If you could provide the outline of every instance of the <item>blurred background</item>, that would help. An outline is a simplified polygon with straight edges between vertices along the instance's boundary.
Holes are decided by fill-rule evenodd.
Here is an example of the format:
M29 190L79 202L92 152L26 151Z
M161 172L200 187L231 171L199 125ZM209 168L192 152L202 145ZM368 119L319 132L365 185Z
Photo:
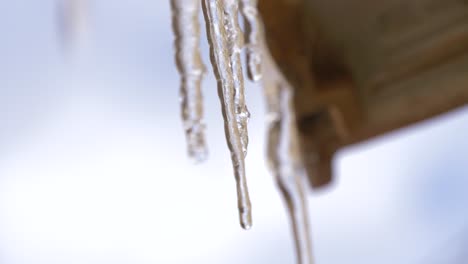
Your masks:
M283 204L265 164L265 131L264 106L261 87L248 83L247 96L252 117L250 123L250 148L247 160L247 172L254 212L254 225L252 231L243 231L238 224L234 179L224 136L221 112L211 68L204 84L210 158L205 164L193 165L187 157L179 107L179 79L174 62L169 1L127 0L89 0L84 12L78 14L78 30L72 31L62 2L57 0L0 0L0 263L13 264L111 263L116 264L187 263L295 263L293 242ZM328 189L311 192L309 198L314 254L318 263L370 263L467 263L468 229L466 202L468 198L468 107L429 121L342 151L334 161L335 181ZM203 58L208 62L206 38L202 37Z

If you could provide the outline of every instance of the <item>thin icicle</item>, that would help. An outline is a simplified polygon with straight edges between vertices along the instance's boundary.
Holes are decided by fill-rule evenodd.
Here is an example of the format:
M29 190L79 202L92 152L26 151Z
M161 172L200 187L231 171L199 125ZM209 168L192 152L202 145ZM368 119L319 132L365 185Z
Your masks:
M294 113L292 109L292 91L288 84L283 83L279 86L280 91L279 95L281 99L280 105L281 111L280 129L277 145L270 148L276 148L277 173L276 180L282 195L287 205L294 234L297 259L299 264L308 264L312 263L310 236L308 217L307 202L305 194L305 186L307 186L304 182L304 169L300 160L298 151L296 126Z
M245 22L246 33L247 39L247 71L249 79L253 81L257 81L261 79L262 75L262 71L261 67L262 61L262 54L260 44L260 24L261 26L260 17L257 7L258 0L240 0L241 8L241 12Z
M265 96L267 101L267 117L269 126L268 131L268 147L267 152L268 158L268 162L287 207L293 231L296 250L297 262L300 264L309 264L313 263L310 239L309 223L307 209L307 202L304 189L306 185L303 181L305 177L305 173L298 148L296 121L292 103L293 99L293 89L282 76L267 51L265 45L264 56L266 57L263 66L267 76L272 79L264 79Z
M233 70L233 65L240 65L235 61L231 61L235 56L235 51L238 47L238 36L232 36L239 33L231 31L230 26L225 23L230 20L228 13L236 8L229 4L235 5L235 0L228 1L216 0L203 0L203 11L207 28L208 40L210 44L210 55L215 74L217 79L219 95L221 102L224 120L226 137L231 154L237 189L240 224L244 229L248 229L252 226L251 211L251 205L247 185L245 171L245 156L244 145L239 127L239 113L243 112L238 110L239 96L240 94L238 85L243 83L242 77L236 76L237 71Z
M187 142L188 153L189 157L198 162L204 161L207 156L207 149L205 137L205 125L203 121L203 98L201 88L202 79L206 69L202 61L199 48L200 32L200 27L198 19L198 15L200 10L200 4L198 0L171 0L173 29L175 35L176 61L177 67L181 76L181 85L180 89L181 107L182 116Z

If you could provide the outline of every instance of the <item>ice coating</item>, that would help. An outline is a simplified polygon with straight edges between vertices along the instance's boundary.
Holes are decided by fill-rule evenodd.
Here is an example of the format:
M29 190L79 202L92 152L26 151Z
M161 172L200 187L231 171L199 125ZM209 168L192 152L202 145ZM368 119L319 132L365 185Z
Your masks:
M173 30L175 35L176 62L181 78L180 96L181 104L181 112L187 143L188 156L196 162L200 162L205 160L207 156L207 149L205 137L205 126L203 120L203 97L201 89L202 78L206 70L201 58L199 46L200 34L200 25L198 19L200 8L199 0L171 0Z
M234 90L236 118L241 139L242 147L245 156L247 155L248 141L248 133L247 126L250 115L245 102L245 91L243 74L242 69L242 65L240 53L244 45L244 36L238 22L239 6L237 0L224 0L225 31L226 31L228 49L228 53L230 57L231 68L234 84Z
M292 103L293 97L293 89L282 76L267 51L266 46L263 46L264 50L263 58L264 62L262 66L264 70L264 90L267 103L268 134L267 153L268 163L283 198L287 207L294 236L297 260L298 264L312 264L313 262L310 239L310 235L307 205L307 200L305 194L305 172L298 148L296 121Z
M224 120L225 131L233 165L236 182L240 223L245 230L252 226L250 202L245 173L245 158L248 146L247 123L250 115L246 106L240 53L244 45L244 36L238 24L239 6L246 23L248 75L251 80L258 80L263 77L263 82L268 111L268 162L287 208L293 232L297 258L299 264L313 264L311 249L310 236L305 189L306 184L302 182L305 178L305 173L298 147L296 121L292 103L293 99L293 90L276 66L266 46L262 26L256 6L258 0L202 0L202 7L206 25L212 65L216 76ZM182 89L186 112L189 122L185 122L188 128L187 137L198 143L197 138L189 138L194 132L203 135L204 127L201 122L202 113L200 83L205 69L201 61L198 47L199 29L196 17L198 10L198 1L172 0L176 38L178 68L181 73L183 82Z
M236 59L239 54L241 43L239 31L236 18L230 16L235 15L237 18L237 2L234 0L203 0L202 4L207 30L207 36L210 47L210 56L218 85L218 90L222 108L226 136L229 149L230 149L237 189L239 217L241 226L245 229L249 229L252 225L251 206L246 179L245 170L245 146L241 134L247 132L240 129L241 125L239 121L241 113L249 113L242 111L243 97L239 88L243 86L243 80L242 75L237 75L242 73L240 64Z
M260 16L258 12L257 5L258 0L240 0L241 12L245 22L246 33L247 43L246 47L247 49L247 71L249 79L253 81L257 81L261 79L262 75L262 71L261 67L262 63L262 54L260 46L260 40L261 36L260 29L261 27Z
M308 219L307 200L305 194L304 186L308 186L303 182L304 171L300 163L297 151L296 135L294 114L290 111L291 103L291 91L287 85L283 83L276 88L281 99L280 104L281 112L280 119L275 121L269 129L270 136L269 143L269 157L275 179L283 199L286 204L293 231L296 251L297 263L304 264L309 264L313 263L311 252L309 224Z

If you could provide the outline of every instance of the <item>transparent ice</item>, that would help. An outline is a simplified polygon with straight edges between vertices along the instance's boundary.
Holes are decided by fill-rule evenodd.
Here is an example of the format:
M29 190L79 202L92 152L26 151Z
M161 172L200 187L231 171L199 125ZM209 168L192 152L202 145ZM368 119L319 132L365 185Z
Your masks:
M245 22L245 28L247 41L246 45L247 51L247 71L249 79L253 81L257 81L261 79L262 75L262 71L261 66L262 62L260 46L260 40L261 36L260 29L260 17L257 8L257 0L240 0L241 8L241 12Z
M305 172L299 151L295 113L293 107L293 89L278 69L267 49L262 25L257 9L257 0L202 0L202 7L207 30L207 38L210 45L210 58L216 76L224 120L225 132L232 160L237 189L239 215L241 226L246 229L252 226L251 205L247 186L245 170L245 157L247 153L248 141L247 125L250 115L245 102L244 81L240 56L242 49L246 47L247 57L247 70L249 78L255 82L263 77L263 85L267 106L268 132L268 145L267 150L268 162L287 208L293 230L298 264L313 264L310 239L305 185ZM177 48L177 64L183 80L182 90L193 92L182 97L191 104L183 108L188 118L187 126L192 129L201 128L190 133L203 133L204 127L201 122L201 102L200 81L205 70L201 61L198 48L199 28L196 17L198 5L197 1L172 0ZM245 20L246 34L242 32L237 19L240 13ZM245 37L248 43L243 43Z
M176 64L181 77L180 97L181 103L181 113L187 141L188 154L194 161L199 162L204 161L207 156L207 149L205 135L205 125L203 121L203 97L201 87L202 79L206 69L202 61L199 47L200 35L200 25L198 19L198 15L200 11L200 5L199 0L171 0L173 27L175 38L176 60Z
M210 55L218 86L218 90L224 119L225 131L228 145L231 155L237 187L239 218L241 226L245 229L249 229L252 225L251 206L248 190L245 171L245 159L247 143L247 133L246 126L249 115L245 105L244 94L244 87L242 73L242 68L240 62L240 50L242 46L242 35L237 21L238 11L238 3L234 0L203 0L203 11L207 28L207 36L210 47Z
M239 130L244 156L247 154L248 140L247 124L250 117L250 114L247 108L245 100L245 92L244 83L240 53L244 45L244 38L243 33L239 25L238 20L239 8L238 1L234 0L224 0L225 30L226 28L227 43L228 53L230 57L230 66L234 83L234 89L236 118Z
M284 201L287 207L294 237L296 251L297 263L304 264L312 264L313 262L310 239L310 235L306 195L305 172L299 151L295 113L293 107L293 89L290 85L282 76L267 50L266 45L263 45L263 68L264 72L263 85L267 107L268 134L267 153L268 163Z

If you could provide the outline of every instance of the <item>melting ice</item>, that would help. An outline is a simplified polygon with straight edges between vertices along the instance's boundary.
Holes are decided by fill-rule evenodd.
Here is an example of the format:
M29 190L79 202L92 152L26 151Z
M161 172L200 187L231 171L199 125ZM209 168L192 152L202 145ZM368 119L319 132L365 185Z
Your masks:
M246 126L249 114L245 105L244 94L244 86L242 72L242 68L240 62L240 50L242 46L242 35L237 20L238 5L237 1L233 0L218 1L214 0L203 0L202 3L205 20L207 27L208 41L210 45L210 56L215 74L217 79L219 95L224 119L226 138L231 154L237 188L239 217L241 226L246 229L250 228L252 223L251 214L251 206L246 179L245 170L245 157L247 149L247 135Z
M257 0L172 0L173 26L176 38L175 42L177 67L181 75L182 115L186 133L189 155L197 160L203 160L206 155L206 147L204 133L201 82L205 69L200 57L199 44L200 32L197 17L201 3L207 30L207 37L210 47L210 57L213 70L216 76L224 121L227 144L231 154L237 189L240 225L247 230L252 224L251 207L246 178L245 161L248 145L247 125L250 115L245 102L244 83L241 61L241 51L245 48L247 56L247 71L249 79L256 81L263 77L263 86L267 103L268 133L268 161L289 214L295 243L298 263L304 264L313 263L310 244L307 208L304 185L304 170L298 148L295 115L292 104L293 90L276 66L267 49L263 34L263 27L257 11ZM239 13L244 18L247 32L242 32L238 20Z
M304 181L305 177L305 172L299 151L295 113L293 109L293 89L290 85L282 76L264 45L263 48L264 52L263 67L265 74L263 85L265 96L267 103L268 135L267 153L268 163L287 208L293 232L296 251L297 262L301 264L308 264L313 262L310 239L309 223L307 210L306 185Z
M198 21L198 17L200 6L197 0L172 0L171 3L173 18L173 30L175 34L176 64L181 77L180 95L181 107L181 113L186 136L188 152L189 157L198 162L205 160L207 153L207 149L204 132L205 128L203 121L203 98L201 88L202 79L206 69L202 61L199 47L200 31L200 25Z

